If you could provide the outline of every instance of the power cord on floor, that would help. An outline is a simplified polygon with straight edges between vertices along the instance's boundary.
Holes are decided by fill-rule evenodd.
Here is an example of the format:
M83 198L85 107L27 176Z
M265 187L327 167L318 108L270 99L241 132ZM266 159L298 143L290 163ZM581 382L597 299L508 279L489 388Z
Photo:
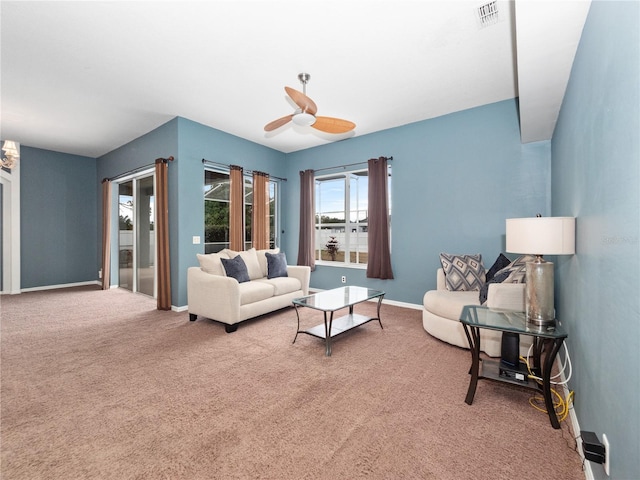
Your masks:
M560 422L564 421L568 417L575 393L567 388L568 392L564 398L556 389L552 387L551 392L555 399L553 403L555 412L557 417ZM568 349L565 342L563 343L565 350L565 360L560 369L559 373L551 377L552 380L561 377L567 367L569 372L564 381L557 382L553 381L549 382L553 385L558 385L562 387L566 386L572 374L572 369ZM524 362L529 373L528 378L532 379L542 386L542 378L533 374L530 364L529 359L533 345L528 349L527 358L520 356L520 360ZM544 397L535 395L529 399L530 405L537 410L544 413L548 413L545 406Z

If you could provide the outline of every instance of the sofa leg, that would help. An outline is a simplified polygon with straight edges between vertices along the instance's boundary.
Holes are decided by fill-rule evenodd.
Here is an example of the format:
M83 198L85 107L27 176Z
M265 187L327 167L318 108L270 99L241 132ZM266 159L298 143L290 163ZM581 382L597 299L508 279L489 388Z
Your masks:
M191 321L195 321L197 319L197 315L195 314L189 313L189 320Z
M238 326L239 325L236 324L232 325L225 325L225 329L226 333L232 333L236 331Z

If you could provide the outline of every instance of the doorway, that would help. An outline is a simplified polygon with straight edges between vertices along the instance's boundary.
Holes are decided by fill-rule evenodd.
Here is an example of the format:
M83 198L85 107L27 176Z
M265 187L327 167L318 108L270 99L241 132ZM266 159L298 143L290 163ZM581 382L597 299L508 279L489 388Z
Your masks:
M118 210L119 214L118 243L118 261L119 287L135 292L146 294L155 298L157 289L156 278L155 217L155 211L154 178L153 174L144 174L118 183Z
M0 196L1 200L0 207L1 240L0 249L0 294L16 294L21 292L20 237L20 164L16 163L11 169L5 168L0 168Z

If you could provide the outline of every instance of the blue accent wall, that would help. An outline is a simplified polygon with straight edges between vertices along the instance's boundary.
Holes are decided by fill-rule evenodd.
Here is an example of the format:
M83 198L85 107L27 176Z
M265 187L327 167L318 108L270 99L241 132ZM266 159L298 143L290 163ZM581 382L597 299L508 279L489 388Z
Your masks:
M177 236L178 250L171 249L172 258L177 258L178 271L177 284L172 277L173 305L187 305L186 277L188 267L198 265L196 253L204 253L204 243L193 245L192 236L200 236L204 241L204 170L203 159L226 165L232 164L241 166L246 170L259 170L284 179L286 175L284 160L285 154L210 127L182 118L178 118L179 148L176 163L169 168L178 167L177 187L179 194ZM282 197L286 199L288 189L287 182L279 182Z
M101 192L101 183L103 178L112 178L133 170L147 166L153 167L157 158L177 157L178 145L178 119L175 118L165 124L142 136L97 159L97 176L94 180L96 191ZM179 208L178 169L173 161L169 166L168 173L169 190L168 194L169 200L170 255L178 256L179 248L178 235L179 221ZM118 233L117 228L112 228L111 235L111 274L110 281L112 285L118 285ZM176 305L178 298L174 291L177 287L180 276L180 267L178 263L171 261L172 305ZM118 197L117 186L113 186L112 192L111 225L118 225ZM101 266L102 238L102 225L100 221L98 225L96 242L99 246L97 264ZM98 194L98 216L102 219L102 195Z
M225 164L237 164L248 170L257 169L279 177L285 177L285 154L195 122L177 117L149 133L98 159L98 183L105 177L112 177L137 168L154 163L156 158L173 156L175 160L169 164L169 210L172 306L187 306L187 267L198 265L196 254L205 252L203 243L193 245L193 236L199 236L204 240L204 167L202 159ZM117 284L117 231L112 233L112 251L111 278L112 284ZM112 223L117 225L117 199L114 191ZM286 182L281 182L282 195L286 196ZM97 242L101 245L101 225L99 225Z
M287 158L291 196L286 202L284 213L289 234L286 249L288 258L297 259L299 219L299 171L362 162L382 156L392 156L392 264L395 280L367 279L365 270L319 265L312 274L311 283L312 288L328 289L340 286L340 276L347 275L347 283L385 290L387 299L421 305L425 292L436 287L436 270L439 266L439 253L481 253L488 268L504 249L505 219L510 217L550 215L550 141L523 145L520 140L517 100L508 100L444 116L289 154Z
M20 170L21 236L21 285L22 289L95 281L97 277L96 258L98 247L93 239L98 223L96 212L97 192L95 187L96 169L95 159L21 146Z
M576 393L575 408L581 429L607 435L611 447L610 478L631 479L640 476L640 414L638 395L640 388L640 274L640 67L640 2L593 1L591 5L552 142L552 214L576 217L576 255L556 260L556 309L569 333L570 355L574 365L571 387ZM596 479L607 478L603 468L592 462L592 470Z

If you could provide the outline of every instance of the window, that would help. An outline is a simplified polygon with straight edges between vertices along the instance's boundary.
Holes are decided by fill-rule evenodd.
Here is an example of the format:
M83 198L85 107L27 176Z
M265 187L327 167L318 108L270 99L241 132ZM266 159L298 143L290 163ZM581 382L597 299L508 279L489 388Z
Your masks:
M204 207L205 253L215 253L229 247L229 229L230 177L228 172L205 170L204 175ZM245 175L244 186L245 234L245 249L251 248L251 227L253 192L253 182L251 176ZM276 245L277 219L277 185L276 181L269 181L270 213L270 238L269 247L274 249Z
M368 170L355 171L315 177L316 188L315 197L316 210L315 215L316 219L315 260L321 262L365 266L368 258ZM389 193L391 185L391 170L389 166Z

